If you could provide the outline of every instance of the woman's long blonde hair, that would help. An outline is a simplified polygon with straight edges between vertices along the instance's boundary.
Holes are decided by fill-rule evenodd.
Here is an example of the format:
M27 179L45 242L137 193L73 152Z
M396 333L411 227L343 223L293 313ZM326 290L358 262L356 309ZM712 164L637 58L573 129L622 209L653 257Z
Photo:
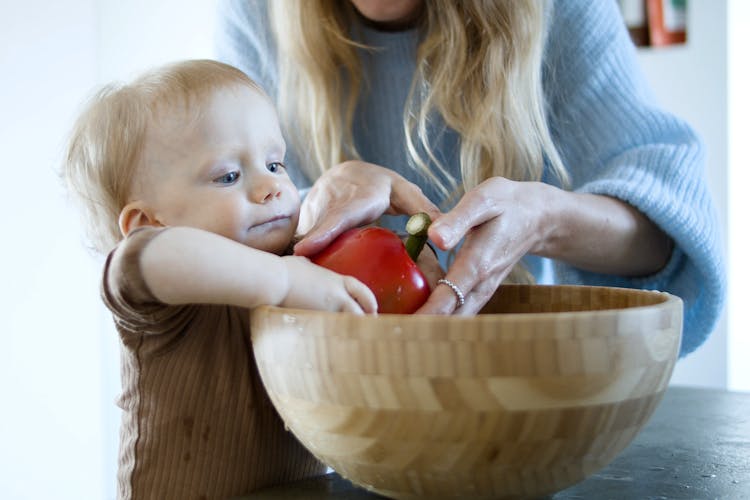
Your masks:
M541 74L548 5L540 0L425 0L425 9L419 23L421 36L417 52L416 69L403 118L406 142L413 165L447 197L473 188L490 177L501 176L515 180L541 180L545 155L553 172L564 185L567 181L567 174L552 141L546 120ZM338 162L358 157L352 135L352 122L362 82L362 72L356 49L364 46L350 37L350 28L355 12L349 0L275 0L269 3L279 49L280 79L278 105L289 136L313 163L303 166L313 179ZM450 175L435 157L428 133L428 124L434 112L439 113L447 126L455 130L461 138L460 157L462 183ZM427 158L419 156L420 145Z

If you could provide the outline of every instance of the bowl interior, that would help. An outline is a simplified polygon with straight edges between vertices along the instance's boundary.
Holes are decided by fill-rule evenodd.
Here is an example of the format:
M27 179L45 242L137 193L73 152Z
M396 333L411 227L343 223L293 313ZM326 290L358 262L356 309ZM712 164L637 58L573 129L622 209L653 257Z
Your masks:
M596 311L651 306L664 303L675 297L665 293L621 288L562 285L557 286L525 285L504 285L487 303L480 314L550 313Z

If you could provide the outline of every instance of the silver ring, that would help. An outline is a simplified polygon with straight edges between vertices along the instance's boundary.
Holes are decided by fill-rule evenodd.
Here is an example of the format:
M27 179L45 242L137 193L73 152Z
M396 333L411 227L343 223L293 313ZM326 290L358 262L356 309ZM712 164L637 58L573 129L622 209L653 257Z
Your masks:
M443 284L449 287L454 293L456 297L458 303L458 307L462 307L465 302L465 298L463 293L456 284L447 279L438 279L437 284Z

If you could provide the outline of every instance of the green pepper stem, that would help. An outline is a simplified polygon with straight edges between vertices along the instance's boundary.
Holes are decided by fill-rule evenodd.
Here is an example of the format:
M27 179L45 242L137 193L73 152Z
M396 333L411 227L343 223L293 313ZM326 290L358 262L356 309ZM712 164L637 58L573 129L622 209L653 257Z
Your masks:
M413 261L416 262L427 240L427 233L431 220L428 214L421 212L411 216L406 225L406 230L408 234L405 244L407 252Z

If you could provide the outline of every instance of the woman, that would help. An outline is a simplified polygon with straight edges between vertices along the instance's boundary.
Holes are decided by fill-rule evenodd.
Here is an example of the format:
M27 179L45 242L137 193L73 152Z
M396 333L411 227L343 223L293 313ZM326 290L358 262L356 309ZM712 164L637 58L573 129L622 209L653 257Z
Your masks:
M507 277L522 278L526 269L536 280L665 290L685 300L683 355L697 348L712 330L725 298L725 274L713 206L703 176L704 148L690 127L657 107L638 68L635 51L614 2L578 0L557 1L347 0L223 0L219 13L218 56L260 82L277 99L291 143L297 183L303 187L316 181L305 201L301 224L307 235L295 246L295 254L312 255L349 227L377 221L395 228L401 223L381 216L426 210L434 219L429 235L447 265L444 252L455 254L444 278L419 313L475 314Z

